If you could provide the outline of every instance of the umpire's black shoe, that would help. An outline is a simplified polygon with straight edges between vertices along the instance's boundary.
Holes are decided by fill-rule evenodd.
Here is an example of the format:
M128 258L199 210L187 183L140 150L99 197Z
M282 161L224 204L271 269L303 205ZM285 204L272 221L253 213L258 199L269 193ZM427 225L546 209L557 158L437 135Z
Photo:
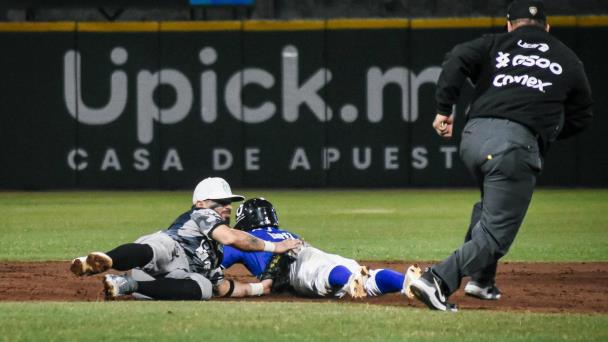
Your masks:
M427 268L420 278L415 280L410 284L410 288L415 297L427 305L430 309L443 311L456 312L457 308L455 304L447 303L447 297L442 288L442 280L433 274L429 267Z

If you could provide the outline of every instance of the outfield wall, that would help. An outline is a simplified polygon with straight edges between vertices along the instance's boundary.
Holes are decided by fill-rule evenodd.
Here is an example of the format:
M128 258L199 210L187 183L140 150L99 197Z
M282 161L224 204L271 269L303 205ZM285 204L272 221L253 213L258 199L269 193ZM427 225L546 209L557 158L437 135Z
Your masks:
M433 92L444 54L454 45L484 33L504 30L502 18L471 18L457 19L188 22L87 23L66 22L44 23L0 23L0 36L2 77L0 103L0 189L112 188L189 188L202 177L215 174L226 178L235 186L268 187L352 187L467 186L473 183L458 157L459 134L453 141L441 141L430 127L434 116ZM582 136L555 145L548 157L540 185L607 187L608 183L608 145L601 128L608 127L606 90L608 17L552 17L553 33L574 49L585 64L596 100L594 126ZM456 115L461 118L466 108L466 100L457 106ZM460 131L463 120L458 118L456 130Z

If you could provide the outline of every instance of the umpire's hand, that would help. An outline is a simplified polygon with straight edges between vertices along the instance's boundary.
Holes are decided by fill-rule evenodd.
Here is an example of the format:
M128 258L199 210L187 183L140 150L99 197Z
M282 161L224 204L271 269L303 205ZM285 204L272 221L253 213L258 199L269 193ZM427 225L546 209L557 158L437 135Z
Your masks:
M447 116L441 114L437 114L433 123L433 127L438 135L446 139L450 139L452 137L453 127L453 115Z

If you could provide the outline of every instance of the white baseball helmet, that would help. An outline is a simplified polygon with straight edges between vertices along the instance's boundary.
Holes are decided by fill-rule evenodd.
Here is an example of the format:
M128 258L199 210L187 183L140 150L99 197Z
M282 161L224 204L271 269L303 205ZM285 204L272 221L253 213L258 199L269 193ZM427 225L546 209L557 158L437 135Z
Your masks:
M193 204L195 204L199 201L208 200L230 200L231 202L240 201L244 200L244 196L240 195L233 194L229 185L223 178L217 177L209 177L199 182L194 191L193 196Z

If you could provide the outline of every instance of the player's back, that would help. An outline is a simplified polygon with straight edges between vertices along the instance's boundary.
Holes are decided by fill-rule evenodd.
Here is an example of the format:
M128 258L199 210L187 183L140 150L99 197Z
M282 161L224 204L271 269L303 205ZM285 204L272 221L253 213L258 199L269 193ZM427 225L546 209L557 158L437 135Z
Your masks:
M249 231L249 233L263 240L274 242L279 242L288 239L299 239L298 235L288 231L280 229L276 227L265 227L263 228L259 228Z

